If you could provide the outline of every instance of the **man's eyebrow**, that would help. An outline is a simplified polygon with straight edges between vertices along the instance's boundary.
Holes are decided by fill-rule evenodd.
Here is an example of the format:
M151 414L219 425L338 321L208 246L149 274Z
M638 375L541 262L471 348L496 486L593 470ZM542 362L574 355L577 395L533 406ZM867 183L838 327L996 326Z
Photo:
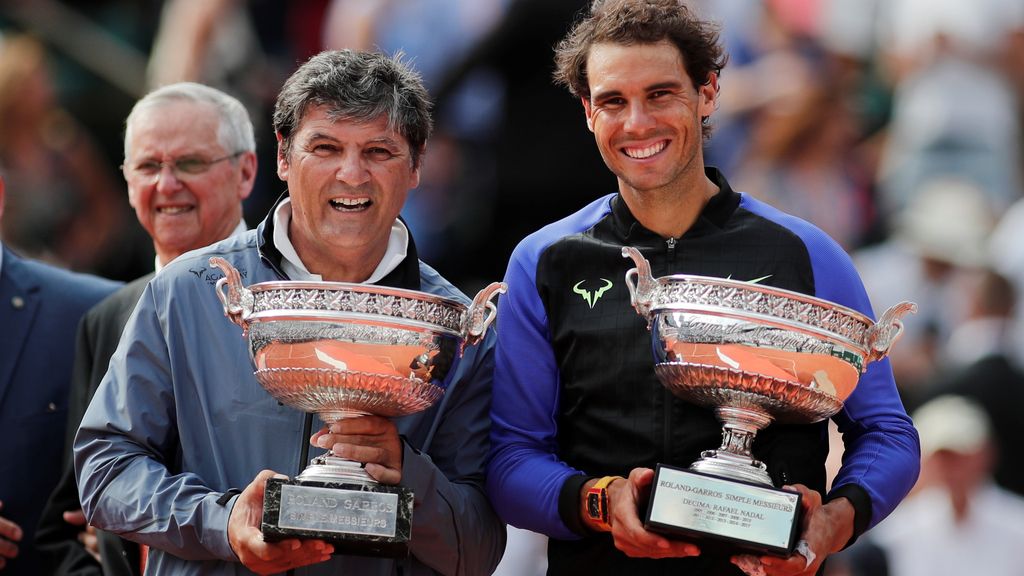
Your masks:
M604 91L598 92L591 94L591 100L592 102L606 99L619 96L621 95L621 91L617 90L608 90Z
M313 132L308 136L307 141L320 140L330 140L336 142L339 140L331 135L326 133L318 132Z
M679 81L671 80L673 81L667 81L656 83L645 88L647 92L651 92L659 90L672 89L680 89L684 86L683 82Z
M367 141L367 144L382 144L394 147L399 147L399 141L389 136L381 136L381 137L370 139L372 140Z
M644 87L644 92L651 92L661 90L676 90L681 89L684 85L682 81L672 80L658 82ZM591 101L597 101L623 95L621 90L614 89L595 93L591 97Z

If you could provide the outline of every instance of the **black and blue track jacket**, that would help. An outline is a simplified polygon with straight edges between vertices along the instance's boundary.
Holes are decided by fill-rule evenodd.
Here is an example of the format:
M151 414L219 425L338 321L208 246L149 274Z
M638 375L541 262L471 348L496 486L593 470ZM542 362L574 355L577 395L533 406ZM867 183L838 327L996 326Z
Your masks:
M579 519L580 488L589 477L628 474L634 467L653 467L658 463L687 467L705 450L719 447L722 426L710 411L677 398L657 380L646 320L633 310L623 276L635 264L621 255L622 246L636 246L651 263L653 275L688 274L748 280L819 297L873 316L866 293L848 255L819 228L732 189L717 170L708 168L707 175L721 188L683 237L665 239L641 226L617 193L599 199L574 214L525 238L514 251L505 278L510 291L500 300L492 413L492 447L487 483L490 499L506 523L550 535L549 564L552 574L619 574L624 573L739 574L726 560L702 557L667 561L630 559L615 549L610 536L589 534ZM871 363L841 412L833 417L844 436L843 465L826 499L845 496L855 505L855 536L887 516L914 485L920 468L918 436L899 399L888 360ZM772 425L757 435L753 454L766 463L776 485L801 483L826 493L827 422L806 425Z

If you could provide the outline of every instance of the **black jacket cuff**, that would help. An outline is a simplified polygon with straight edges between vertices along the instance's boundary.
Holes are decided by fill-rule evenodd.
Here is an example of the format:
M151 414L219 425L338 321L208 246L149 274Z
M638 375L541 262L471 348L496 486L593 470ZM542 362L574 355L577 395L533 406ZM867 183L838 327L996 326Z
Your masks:
M591 533L583 523L580 511L580 492L584 484L594 477L583 474L577 474L567 478L560 491L558 506L561 519L568 528L581 536L585 536Z
M858 485L854 484L845 484L831 491L824 499L823 503L827 503L839 498L845 498L850 501L853 506L855 514L854 520L853 533L849 541L845 544L844 548L848 547L856 541L868 528L872 513L872 505L870 497L866 491Z

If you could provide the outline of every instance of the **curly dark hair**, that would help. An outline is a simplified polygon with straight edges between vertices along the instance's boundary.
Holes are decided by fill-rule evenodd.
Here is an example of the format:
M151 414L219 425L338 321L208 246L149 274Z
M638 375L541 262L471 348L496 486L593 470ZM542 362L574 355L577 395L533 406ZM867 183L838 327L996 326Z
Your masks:
M314 56L296 70L286 81L278 97L273 114L274 130L281 135L284 155L290 153L292 134L298 127L308 107L319 105L327 105L331 118L367 121L383 116L387 118L390 125L408 140L414 167L418 167L420 158L433 126L431 112L432 104L419 74L405 62L401 53L391 56L379 53L347 50L324 51Z
M711 22L701 20L679 0L594 0L588 13L576 22L570 32L555 48L555 82L565 86L575 97L590 98L590 92L586 66L591 47L598 43L610 43L626 45L643 44L654 44L666 39L672 42L681 53L687 73L695 87L706 84L710 74L719 72L725 65L728 59L719 41L719 27ZM702 131L705 138L710 136L711 126L705 121Z

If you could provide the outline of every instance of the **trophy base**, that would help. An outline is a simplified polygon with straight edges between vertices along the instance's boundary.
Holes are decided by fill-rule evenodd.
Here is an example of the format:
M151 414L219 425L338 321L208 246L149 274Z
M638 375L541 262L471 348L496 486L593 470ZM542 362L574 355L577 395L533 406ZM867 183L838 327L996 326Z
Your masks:
M381 557L402 557L408 554L413 507L413 493L405 487L396 486L271 478L266 484L263 519L261 527L265 541L274 542L290 538L319 539L334 545L336 553Z
M801 505L799 493L679 468L658 464L644 520L646 529L664 534L709 543L711 547L787 556L792 553L799 533Z

